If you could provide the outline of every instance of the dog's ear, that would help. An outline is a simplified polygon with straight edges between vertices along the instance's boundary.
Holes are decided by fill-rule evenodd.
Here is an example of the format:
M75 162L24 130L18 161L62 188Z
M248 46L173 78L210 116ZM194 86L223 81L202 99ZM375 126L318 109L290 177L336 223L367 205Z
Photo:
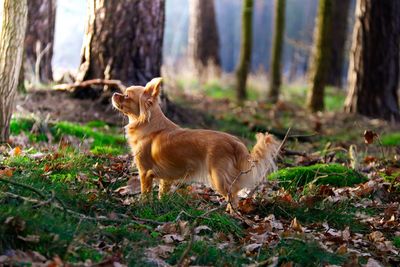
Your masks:
M153 78L151 81L146 84L144 94L145 95L154 99L156 99L160 93L160 87L162 82L162 78L160 77L156 77L158 78Z
M150 112L149 108L155 103L157 103L159 94L160 94L160 88L162 80L163 79L159 77L153 79L149 82L146 85L142 95L141 96L139 102L140 110L140 114L138 120L141 123L150 120L151 113Z

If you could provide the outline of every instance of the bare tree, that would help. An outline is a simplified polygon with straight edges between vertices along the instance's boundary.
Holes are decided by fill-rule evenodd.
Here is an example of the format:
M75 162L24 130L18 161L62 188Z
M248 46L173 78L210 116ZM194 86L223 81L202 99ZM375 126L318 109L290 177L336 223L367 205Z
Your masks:
M81 63L77 79L79 81L97 78L108 79L117 79L122 81L125 85L138 84L144 84L152 78L160 75L160 70L162 62L162 50L165 14L165 0L144 1L130 0L109 1L93 0L88 0L88 13L86 21L86 31L82 50Z
M27 18L27 0L3 0L0 13L2 14L0 36L0 143L8 141L9 135L9 126L14 105L14 99L19 78L19 74L22 62L24 42Z
M48 82L53 80L52 63L51 64L53 53L54 39L56 8L56 0L28 0L28 20L25 38L25 55L26 67L35 73L35 82Z
M254 4L253 0L243 0L242 15L242 24L241 41L240 56L238 65L236 71L236 96L239 103L247 98L247 93L246 86L248 73L250 66L251 61L252 39L252 22L253 8Z
M349 88L349 92L345 104L345 111L353 113L358 113L370 117L381 118L392 121L400 121L400 117L397 90L399 81L400 43L400 1L395 1L358 0L356 6L356 21L354 27L348 78Z
M274 29L274 38L272 50L271 68L270 75L270 79L269 94L268 96L270 101L274 103L278 100L280 89L282 77L281 76L281 64L283 48L283 43L285 23L285 10L286 0L275 0L275 12L274 17L275 15L274 24L275 22Z
M331 40L331 59L329 63L329 69L326 80L327 84L332 85L338 87L342 87L343 75L344 68L345 64L345 56L346 42L348 34L349 15L350 7L350 0L341 0L333 2L332 11L332 17L331 28L330 34L332 35Z
M219 40L218 31L215 14L214 0L190 0L189 40L188 45L188 53L192 64L196 71L200 74L209 67L215 67L219 68L220 64L219 45Z
M329 63L331 56L331 33L330 35L332 16L332 5L334 0L320 0L314 39L313 53L311 61L311 68L309 73L310 79L310 87L307 100L307 105L310 110L314 112L324 109L324 90L326 83L326 79L329 68Z

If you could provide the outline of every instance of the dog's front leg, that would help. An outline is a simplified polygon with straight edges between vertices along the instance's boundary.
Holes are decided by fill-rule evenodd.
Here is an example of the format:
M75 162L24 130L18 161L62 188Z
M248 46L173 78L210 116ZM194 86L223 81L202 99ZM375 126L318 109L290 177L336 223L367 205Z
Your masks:
M150 170L146 171L139 171L140 180L141 184L141 195L146 198L150 197L151 191L152 191L152 187L154 175L152 171Z

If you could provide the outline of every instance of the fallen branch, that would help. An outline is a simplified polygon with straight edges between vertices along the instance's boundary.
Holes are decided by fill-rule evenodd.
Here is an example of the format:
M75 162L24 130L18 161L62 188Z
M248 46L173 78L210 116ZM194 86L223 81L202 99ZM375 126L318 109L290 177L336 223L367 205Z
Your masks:
M61 84L53 86L53 89L58 90L68 90L68 91L77 89L78 88L84 88L89 87L95 85L104 85L116 87L122 92L126 91L126 86L119 80L98 79L92 79L84 81L80 82L76 82L71 84Z

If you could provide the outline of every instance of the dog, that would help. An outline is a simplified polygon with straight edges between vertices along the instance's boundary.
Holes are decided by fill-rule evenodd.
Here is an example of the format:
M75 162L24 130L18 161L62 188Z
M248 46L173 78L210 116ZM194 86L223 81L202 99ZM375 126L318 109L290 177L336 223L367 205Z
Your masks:
M163 113L159 104L159 97L162 78L154 78L144 86L130 86L123 94L114 93L112 97L112 103L114 107L128 117L129 123L125 128L127 138L133 154L135 163L138 168L141 186L141 195L148 195L152 189L153 179L159 179L159 197L169 192L172 184L178 180L202 182L209 185L224 197L228 204L227 209L231 212L238 206L238 193L241 189L253 187L264 178L266 174L276 168L275 161L279 148L279 144L272 135L260 133L256 134L257 141L250 153L244 144L236 137L223 132L199 129L188 129L182 128L167 118Z

